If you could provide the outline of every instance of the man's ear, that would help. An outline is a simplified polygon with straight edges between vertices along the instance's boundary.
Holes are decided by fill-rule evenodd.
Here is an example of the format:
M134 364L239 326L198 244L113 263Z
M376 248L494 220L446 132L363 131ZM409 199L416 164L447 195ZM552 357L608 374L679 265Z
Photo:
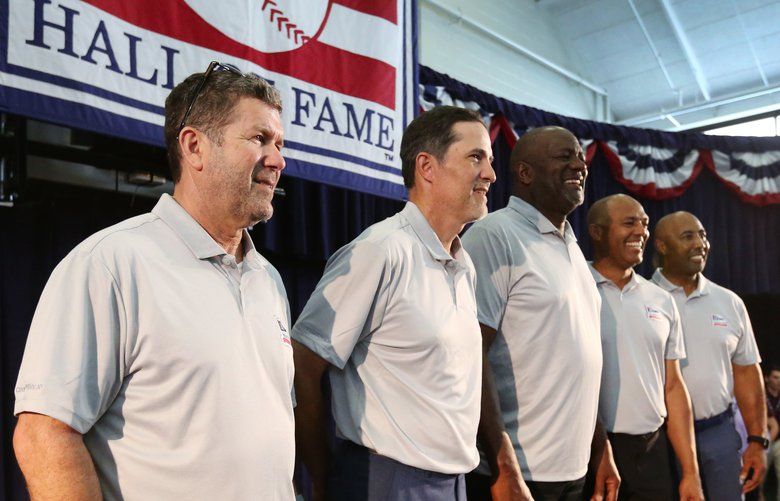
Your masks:
M665 242L661 239L655 236L654 241L654 246L658 254L663 257L666 253L667 251L667 247Z
M418 177L422 180L428 183L432 183L435 176L435 167L437 162L436 158L432 155L426 152L420 152L415 159L415 169L416 177Z
M588 227L589 234L592 240L596 243L600 243L604 235L604 229L602 226L595 224L589 224Z
M516 163L514 167L515 171L515 176L517 181L524 185L529 185L533 181L534 175L534 171L532 167L528 164L522 161Z
M183 166L187 166L197 171L203 170L205 155L208 149L208 139L204 134L191 127L184 127L178 137L178 141L182 163Z

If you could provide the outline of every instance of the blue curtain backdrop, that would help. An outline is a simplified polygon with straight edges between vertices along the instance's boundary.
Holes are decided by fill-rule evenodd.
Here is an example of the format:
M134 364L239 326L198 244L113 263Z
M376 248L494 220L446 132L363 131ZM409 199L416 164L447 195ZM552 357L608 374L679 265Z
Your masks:
M0 209L0 374L2 384L0 405L1 499L26 499L22 478L13 458L11 444L13 424L13 389L27 333L39 295L53 268L74 246L89 235L120 220L148 211L156 201L114 193L31 182L22 202L12 209ZM276 214L268 224L259 225L251 232L259 249L279 268L287 289L295 319L318 280L327 257L370 225L401 210L403 202L283 177L287 196L275 202ZM780 293L780 205L760 207L743 203L712 174L705 170L682 196L664 201L641 200L653 221L673 210L688 210L698 215L708 230L714 248L706 273L715 281L742 294ZM582 138L624 137L639 142L632 134L640 134L645 139L676 146L716 147L728 151L733 145L763 151L777 147L777 142L744 138L731 139L689 134L677 134L624 128L560 116L504 101L422 66L419 79L424 87L445 86L449 94L465 101L473 101L493 113L502 113L518 126L529 127L550 124L565 126ZM605 159L597 154L590 169L585 206L575 210L570 219L587 255L589 251L584 223L587 206L604 195L627 191L612 176ZM491 211L504 206L509 196L507 164L510 150L505 136L499 135L493 147L498 180L488 196ZM650 274L649 257L639 270L644 275Z

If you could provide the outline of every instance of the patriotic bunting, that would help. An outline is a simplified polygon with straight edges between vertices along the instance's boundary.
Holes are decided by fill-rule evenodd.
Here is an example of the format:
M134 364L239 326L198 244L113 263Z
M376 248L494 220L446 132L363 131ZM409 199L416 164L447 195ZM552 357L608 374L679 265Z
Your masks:
M591 125L582 128L590 131L589 137L580 137L589 166L597 154L603 155L609 165L613 177L635 195L648 199L661 200L678 197L688 189L704 168L709 169L732 191L744 202L760 206L771 204L780 204L780 141L776 150L764 151L723 151L713 148L698 147L688 140L691 135L679 133L681 148L665 147L626 140L636 129L626 127L608 126L603 137L599 137L598 129L608 125L579 120L579 124ZM502 112L494 112L484 109L475 101L465 101L455 98L446 87L420 83L420 103L423 111L438 105L450 104L477 110L484 117L493 142L501 133L511 149L519 136L530 128L545 123L521 124L511 122ZM567 123L560 123L559 116L548 114L551 118L550 124L568 126L576 135L577 131ZM514 104L523 112L528 110L540 111ZM704 136L700 142L706 142L710 137ZM611 139L617 134L623 139ZM639 139L649 135L637 134ZM746 138L730 138L741 141Z

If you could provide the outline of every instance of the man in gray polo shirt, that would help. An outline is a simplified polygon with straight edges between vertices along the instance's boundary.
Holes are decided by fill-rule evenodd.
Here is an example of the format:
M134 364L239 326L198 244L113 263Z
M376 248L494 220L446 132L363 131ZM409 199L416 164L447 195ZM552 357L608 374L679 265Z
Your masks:
M653 501L679 498L683 501L701 501L703 497L696 458L690 399L680 373L679 360L685 356L678 311L670 294L634 272L633 268L642 262L645 245L649 236L647 215L639 202L627 195L617 194L603 198L592 205L588 213L588 227L595 254L591 269L602 299L601 328L603 366L599 408L599 416L607 432L621 479L620 498ZM675 484L674 466L668 451L667 434L681 467L682 475L678 490Z
M680 312L685 342L686 358L681 364L682 374L691 395L698 459L706 500L741 500L742 493L759 486L766 470L764 450L769 442L763 435L766 428L766 411L759 355L749 318L743 302L736 294L707 280L702 273L709 255L710 245L704 228L696 217L686 212L676 212L661 219L654 230L655 244L661 267L654 274L653 281L672 295ZM733 424L732 395L735 397L749 434L749 445L739 460L740 439Z
M409 192L409 201L401 212L372 226L330 258L322 278L292 330L295 357L296 423L299 450L313 480L314 499L324 499L328 491L328 450L324 422L326 407L319 383L327 369L332 389L332 410L339 439L334 458L330 490L333 500L465 500L464 474L478 465L476 437L480 406L480 337L474 293L475 277L471 261L457 237L465 224L485 215L487 189L495 180L489 134L477 113L445 105L426 112L411 122L403 135L401 150L403 178Z
M493 213L473 225L463 237L464 246L472 256L477 272L477 301L485 354L483 378L483 408L480 426L480 444L486 456L477 474L468 476L470 495L477 499L528 499L532 493L534 500L580 499L590 458L598 468L596 492L615 496L619 482L603 430L596 431L598 399L602 361L599 327L600 297L567 217L583 200L587 170L581 145L575 136L561 127L544 127L530 130L520 138L509 159L514 192L506 208Z
M286 293L276 269L256 251L246 228L271 217L274 189L285 163L280 151L283 139L280 98L276 90L258 77L243 75L233 67L212 63L206 72L192 75L174 88L166 101L165 135L174 183L173 197L164 194L152 211L101 231L79 244L54 270L35 312L17 384L15 413L20 416L14 437L15 451L33 499L187 499L242 499L293 500L294 436L292 387L294 373Z

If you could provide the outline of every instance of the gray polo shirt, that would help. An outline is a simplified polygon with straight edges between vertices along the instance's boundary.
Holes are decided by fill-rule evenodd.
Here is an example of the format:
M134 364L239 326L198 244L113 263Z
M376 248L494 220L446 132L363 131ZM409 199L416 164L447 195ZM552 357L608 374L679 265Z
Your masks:
M254 499L287 500L293 499L294 427L291 393L294 373L291 344L288 336L289 310L284 288L276 269L255 251L246 232L244 273L235 275L235 261L169 196L164 194L151 213L132 218L99 232L82 242L57 266L43 292L32 323L17 384L15 413L36 412L56 418L84 435L84 441L92 457L106 499Z
M682 374L690 394L695 420L704 419L724 412L732 402L733 388L733 365L752 365L761 361L750 321L743 301L734 293L708 280L700 273L697 288L687 297L683 288L672 283L657 269L651 280L672 294L680 313L687 357L681 362Z
M497 336L488 354L497 387L504 424L515 448L524 478L535 481L569 481L585 476L597 415L602 359L599 329L600 298L594 281L568 221L563 235L534 207L517 197L511 197L508 206L491 214L474 224L463 237L463 244L472 257L477 273L477 298L479 319L481 323L497 330Z
M610 432L639 435L655 431L662 425L667 414L665 403L665 361L684 358L685 354L678 311L670 294L632 271L631 280L621 289L591 266L591 271L596 282L602 299L601 316L601 338L603 358L599 415L606 430Z
M481 378L481 337L476 315L473 265L456 237L452 247L454 259L445 249L419 209L410 201L400 213L372 226L330 258L323 276L293 329L292 336L334 366L329 372L332 389L332 408L338 435L410 466L443 473L467 473L478 464L476 437L480 408Z

